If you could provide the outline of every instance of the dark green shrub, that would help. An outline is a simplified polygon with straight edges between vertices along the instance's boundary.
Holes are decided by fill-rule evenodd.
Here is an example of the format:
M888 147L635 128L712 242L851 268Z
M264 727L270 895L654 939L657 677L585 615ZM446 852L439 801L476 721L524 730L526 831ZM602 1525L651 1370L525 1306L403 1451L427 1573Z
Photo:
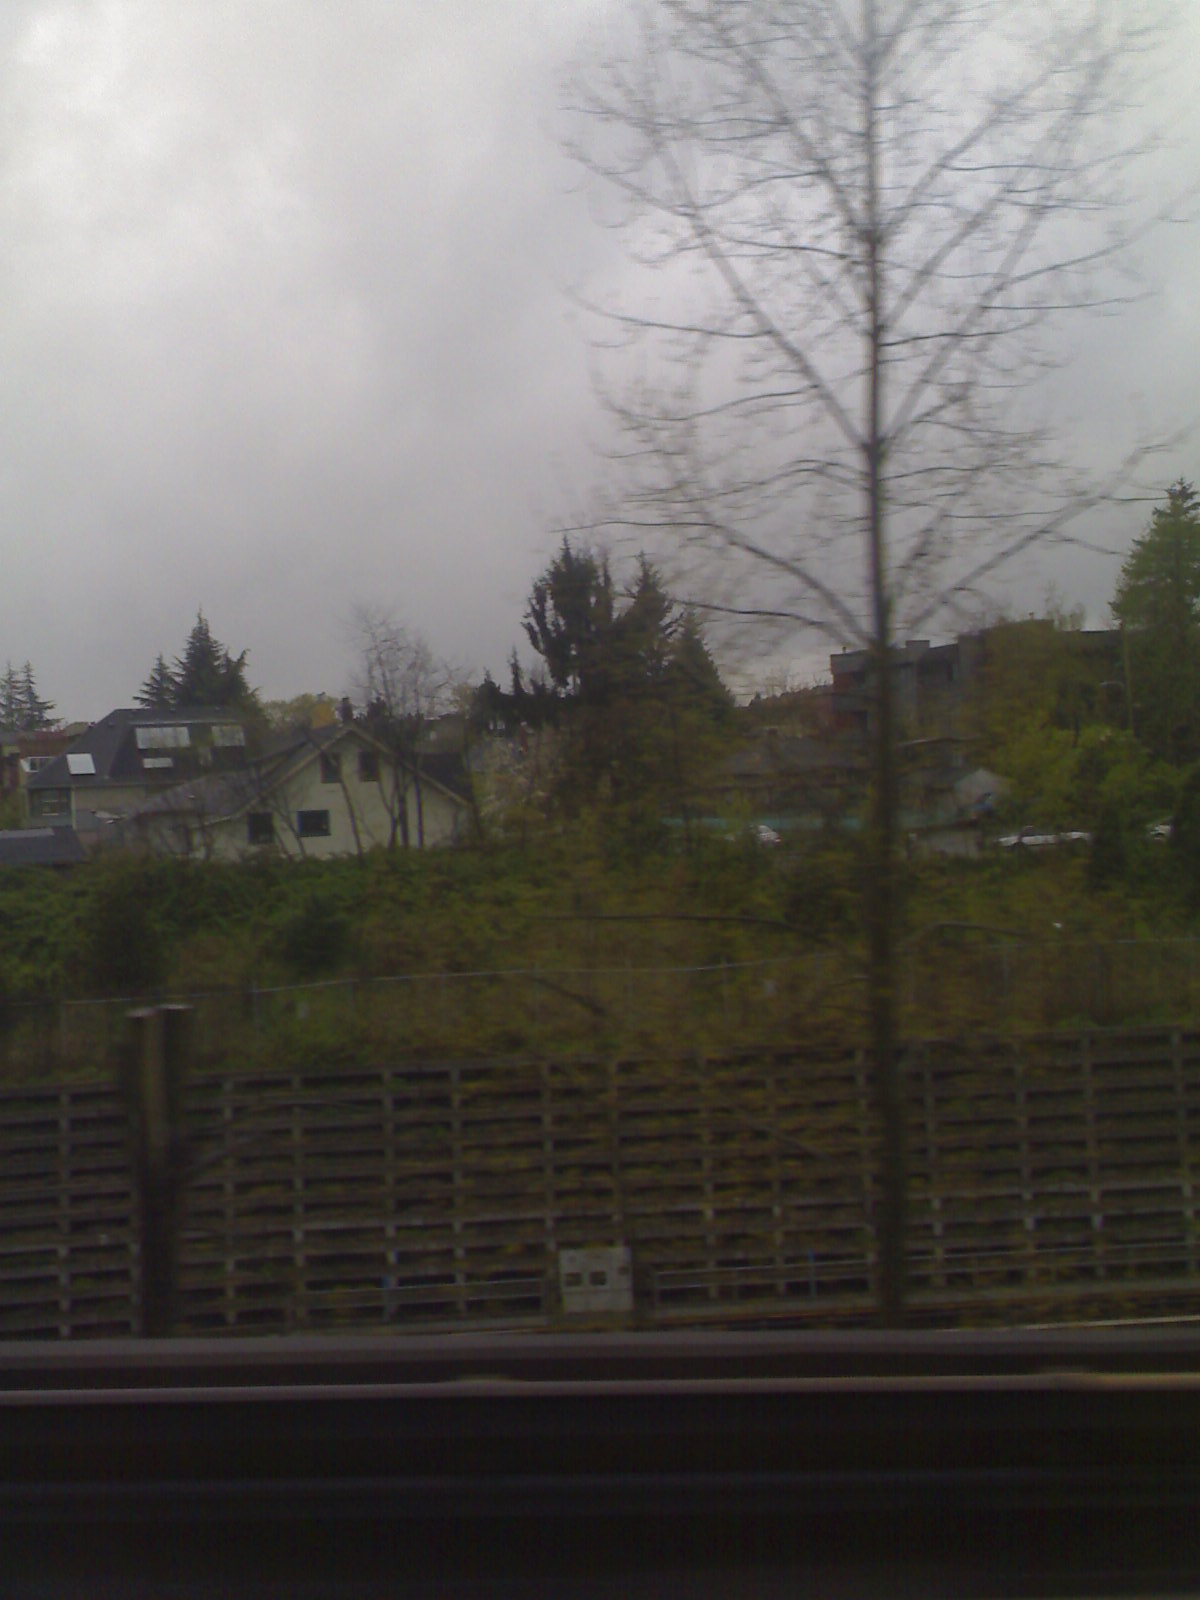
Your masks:
M1193 906L1200 904L1200 762L1189 768L1181 783L1172 820L1170 846L1180 885L1189 904Z
M94 861L88 871L74 939L74 963L82 986L94 993L108 995L143 995L160 986L168 968L168 943L159 916L163 873L162 865L139 856L116 854Z
M1088 863L1088 881L1093 888L1104 888L1124 878L1128 865L1128 853L1126 833L1122 817L1115 805L1105 802L1100 808L1093 833Z
M800 931L814 938L823 939L838 935L852 935L861 921L861 866L854 849L840 845L822 844L798 858L794 867L786 901L786 919Z
M351 922L333 885L317 883L306 886L296 904L286 911L279 925L280 950L289 967L300 977L314 977L336 971L346 960L351 948Z

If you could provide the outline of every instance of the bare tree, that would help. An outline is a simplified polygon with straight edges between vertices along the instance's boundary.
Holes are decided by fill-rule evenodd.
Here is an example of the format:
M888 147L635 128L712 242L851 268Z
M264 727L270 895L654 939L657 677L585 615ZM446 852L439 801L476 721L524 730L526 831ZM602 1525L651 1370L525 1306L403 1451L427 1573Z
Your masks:
M410 789L415 803L416 845L424 847L423 747L431 724L451 706L456 680L451 668L436 656L425 639L382 608L361 604L354 609L350 629L356 657L354 691L365 709L367 725L375 739L388 750L390 759L379 768L378 783L391 819L390 848L412 844L408 800Z
M1035 382L1067 354L1053 318L1065 308L1113 308L1134 291L1129 279L1112 275L1147 220L1127 209L1130 161L1145 145L1145 133L1126 139L1138 73L1149 61L1146 8L1095 0L663 0L645 6L637 39L577 80L575 155L604 182L638 262L659 272L639 309L600 308L643 351L646 380L608 394L623 429L621 488L599 520L647 543L664 534L712 612L818 629L871 653L872 730L866 914L869 1035L881 1144L881 1311L894 1322L904 1312L906 1159L893 979L897 826L896 733L889 662L899 628L918 629L940 611L972 603L996 568L1039 541L1070 538L1087 511L1113 495L1139 452L1100 485L1060 470L1066 454L1037 410Z

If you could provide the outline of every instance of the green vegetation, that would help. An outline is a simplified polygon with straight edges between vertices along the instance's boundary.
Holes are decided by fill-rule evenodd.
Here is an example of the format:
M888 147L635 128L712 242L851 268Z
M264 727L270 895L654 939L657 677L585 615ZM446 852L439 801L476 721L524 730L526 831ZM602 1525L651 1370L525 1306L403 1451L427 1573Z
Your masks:
M545 675L504 695L489 679L474 698L477 733L522 727L491 784L474 845L450 852L390 851L351 860L204 865L108 854L65 876L28 871L0 874L0 1053L8 1070L91 1063L131 999L196 995L204 1051L246 1063L337 1062L388 1056L650 1053L664 1059L734 1048L812 1046L826 1038L866 1048L868 842L859 826L868 798L853 780L817 815L802 773L792 790L755 802L713 779L744 739L779 751L812 714L795 696L772 711L733 708L693 617L671 604L653 567L643 561L622 591L601 559L566 544L533 588L525 622ZM986 837L1025 825L1090 835L1073 846L1036 851L985 848L976 859L906 859L896 885L896 1011L900 1037L1187 1019L1200 1014L1200 767L1167 758L1132 720L1117 635L1083 633L1077 617L1061 614L991 629L959 730L969 762L991 768L1009 784ZM1193 501L1183 484L1153 518L1145 541L1176 534ZM755 831L763 808L779 804L782 844Z
M703 771L725 750L733 703L708 650L697 617L671 600L655 567L642 556L629 591L620 593L606 559L565 539L559 552L533 584L524 620L525 635L542 664L528 684L514 655L511 692L506 695L489 679L481 686L479 711L485 719L556 727L560 733L560 755L550 795L557 812L574 818L586 807L624 808L627 827L643 832L664 811L683 817Z
M130 1000L194 995L201 1055L251 1065L328 1064L417 1056L650 1054L670 1058L741 1048L864 1043L860 846L795 838L770 849L748 832L645 838L593 815L541 835L535 843L436 853L378 853L359 860L206 866L122 856L100 857L67 876L28 871L0 873L0 919L8 932L0 956L1 1060L10 1074L94 1071ZM1194 879L1180 870L1180 851L1195 849L1189 824L1176 847L1122 835L1118 863L1099 870L1095 851L908 864L902 882L898 1008L907 1037L1184 1018L1200 1013L1200 959Z
M1085 635L1079 615L1059 611L1045 618L1002 624L986 634L986 659L960 730L971 739L977 760L1003 776L1010 786L999 813L1008 824L1086 831L1090 836L1089 889L1135 898L1159 876L1173 879L1158 918L1167 927L1178 905L1200 906L1200 781L1195 764L1200 749L1200 503L1188 482L1172 485L1122 567L1111 607L1119 632Z

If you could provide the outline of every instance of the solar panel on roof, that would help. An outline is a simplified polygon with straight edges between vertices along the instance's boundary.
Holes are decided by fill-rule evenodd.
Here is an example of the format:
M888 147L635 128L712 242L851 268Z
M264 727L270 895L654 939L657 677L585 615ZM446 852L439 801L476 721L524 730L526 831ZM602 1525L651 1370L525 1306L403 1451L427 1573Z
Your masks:
M153 725L137 727L135 731L136 744L139 750L181 748L190 746L189 728L185 725Z

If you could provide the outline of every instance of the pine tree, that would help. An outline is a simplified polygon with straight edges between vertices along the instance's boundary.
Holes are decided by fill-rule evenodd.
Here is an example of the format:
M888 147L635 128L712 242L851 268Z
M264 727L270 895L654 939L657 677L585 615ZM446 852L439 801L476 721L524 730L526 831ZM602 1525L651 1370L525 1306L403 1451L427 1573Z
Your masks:
M675 638L669 667L672 686L677 694L707 709L710 715L720 719L732 710L734 701L705 642L701 625L694 611L688 610L683 613Z
M135 703L145 709L154 711L171 709L175 704L175 680L173 674L160 651L150 674L135 697Z
M0 680L0 726L23 733L42 730L54 726L54 703L41 698L37 691L34 670L27 660L19 671L9 661Z
M20 695L18 675L9 661L3 676L0 680L0 726L12 730L18 729L20 724Z
M1155 507L1147 531L1136 540L1123 566L1112 605L1112 612L1125 631L1136 733L1157 754L1179 764L1200 756L1200 501L1191 485L1182 479L1168 490L1165 506Z
M29 732L41 730L51 727L54 721L52 714L55 708L53 702L41 698L37 692L32 664L27 660L24 664L18 681L19 717L17 725L22 731Z
M667 790L675 796L696 762L681 760L679 745L710 749L706 734L730 702L695 617L679 609L666 592L658 569L644 556L623 605L605 560L564 540L561 550L533 587L525 618L526 635L544 663L553 705L565 734L565 760L560 795L569 805L604 794L616 801L646 800ZM514 659L514 704L519 708L520 669Z
M524 621L525 632L533 649L542 657L550 683L560 696L586 705L604 699L605 652L610 639L615 610L615 593L607 561L586 549L575 551L565 537L560 552L533 586Z
M257 696L247 683L245 673L248 652L244 650L235 657L213 635L209 624L202 611L198 611L196 622L188 636L181 654L170 667L161 653L135 699L137 704L149 710L179 710L189 707L203 706L252 711L258 708Z

